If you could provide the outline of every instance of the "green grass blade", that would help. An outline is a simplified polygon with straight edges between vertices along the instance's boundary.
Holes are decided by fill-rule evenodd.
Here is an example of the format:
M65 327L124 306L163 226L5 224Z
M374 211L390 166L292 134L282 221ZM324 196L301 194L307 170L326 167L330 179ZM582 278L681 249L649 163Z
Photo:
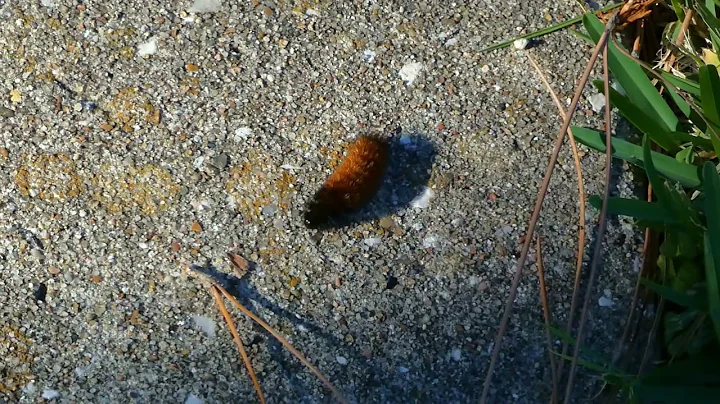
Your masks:
M705 212L707 223L707 230L705 233L704 244L705 268L709 307L710 316L713 322L718 341L720 341L720 178L713 163L707 161L703 166L703 178L705 185Z
M624 96L610 86L609 93L611 105L615 106L623 116L639 130L643 133L648 135L652 140L665 150L673 154L678 151L678 144L677 140L673 138L665 126L651 118L651 112L640 109L629 98ZM601 79L592 82L600 92L604 94L604 83Z
M696 291L692 294L676 290L671 287L658 284L643 278L641 280L641 284L664 298L677 304L700 312L708 312L708 308L707 295Z
M640 384L647 385L665 385L670 384L685 385L689 386L694 385L720 385L720 358L716 353L715 355L694 357L682 360L676 361L666 366L661 366L657 368L641 380Z
M482 53L507 47L513 44L513 42L519 39L532 39L555 32L572 25L582 22L584 16L580 16L575 18L564 21L552 26L521 36L492 45L482 49L478 52ZM609 11L623 5L623 3L616 3L601 9L601 11Z
M712 15L712 16L717 17L717 14L715 8L715 1L717 0L705 0L705 5L708 10Z
M632 103L639 108L664 127L666 132L676 131L679 121L670 107L665 101L640 66L632 59L627 57L619 51L611 41L608 45L608 64L610 70ZM592 38L597 43L605 27L594 14L586 14L583 19L584 25Z
M713 149L713 146L711 140L703 137L692 135L688 133L678 132L673 132L672 136L682 143L691 143L695 146L703 150L709 151Z
M703 20L705 23L710 34L711 41L715 50L720 50L720 20L718 20L715 14L715 9L714 4L708 5L707 3L703 4L699 1L697 1L694 8Z
M659 404L663 403L670 404L676 403L691 404L706 404L715 402L720 395L720 388L707 387L701 386L667 385L654 385L650 386L640 385L635 385L633 390L642 403L650 403Z
M700 171L699 167L683 163L676 161L673 157L655 152L651 152L657 171L663 176L671 180L676 181L686 187L693 188L700 188L702 184L700 178ZM641 147L617 138L612 138L613 157L627 161L639 167L644 168L643 155L643 151ZM604 153L605 147L604 134L597 131L585 128L573 126L571 129L577 141L591 148Z
M608 197L607 213L610 214L631 217L638 220L643 220L657 223L665 225L678 225L683 224L675 220L674 215L672 215L659 203L635 199L616 197ZM599 195L591 195L589 198L590 205L599 210L601 209L602 199Z
M686 78L681 78L667 72L662 72L662 76L669 82L680 90L684 91L696 97L700 97L701 92L699 83L693 81Z
M672 200L670 193L664 181L663 181L655 167L650 148L650 141L648 136L644 134L642 143L643 147L643 156L644 166L648 179L659 202L663 204L668 210L672 208L670 204Z
M720 133L720 79L716 67L712 65L705 65L700 68L700 77L701 97L703 113L709 122L708 129L713 147L717 155L720 155L720 140L711 132Z
M694 208L686 193L682 190L668 184L665 180L661 178L655 167L654 160L650 148L650 139L646 134L643 138L643 153L644 167L649 181L658 200L676 220L680 221L686 229L694 232L688 233L688 236L695 236L702 227L698 212Z

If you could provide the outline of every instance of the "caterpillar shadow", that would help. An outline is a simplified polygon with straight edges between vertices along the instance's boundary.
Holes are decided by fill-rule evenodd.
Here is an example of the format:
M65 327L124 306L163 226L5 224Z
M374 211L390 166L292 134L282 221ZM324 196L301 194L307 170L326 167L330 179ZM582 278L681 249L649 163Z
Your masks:
M402 211L411 205L414 200L422 196L429 182L437 152L434 143L422 134L405 134L397 133L388 140L389 160L382 184L372 201L357 211L340 216L332 217L320 230L340 229L374 221L386 216Z

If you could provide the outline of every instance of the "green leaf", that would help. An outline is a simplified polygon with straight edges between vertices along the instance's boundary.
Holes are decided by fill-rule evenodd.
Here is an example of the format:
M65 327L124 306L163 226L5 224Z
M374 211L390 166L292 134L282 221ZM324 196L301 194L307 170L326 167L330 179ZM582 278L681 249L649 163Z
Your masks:
M671 136L671 132L667 127L660 122L653 119L650 112L642 110L637 106L627 97L621 94L611 86L609 90L610 101L611 105L615 106L623 116L639 130L650 137L656 143L666 151L673 153L677 150L679 145L676 139ZM592 82L600 92L604 94L604 82L601 80L596 80Z
M662 97L640 66L632 59L621 53L611 41L608 41L608 62L609 68L615 78L634 105L664 127L666 132L676 131L679 121L669 106ZM605 27L595 15L588 13L583 16L583 22L586 29L595 42L599 41Z
M713 321L718 340L720 342L720 177L717 172L713 163L707 161L703 166L703 175L706 186L705 212L707 224L707 229L704 242L705 272L707 285L710 314Z
M720 383L720 357L716 354L711 354L675 361L670 364L658 367L649 374L640 380L640 384L648 386L653 385L684 385L689 386L696 385L711 385Z
M701 17L705 23L710 34L710 38L714 48L716 50L720 49L720 21L716 18L715 13L714 5L710 8L706 5L701 4L700 2L696 2L695 10Z
M701 275L703 271L692 259L688 259L681 262L677 270L676 276L671 283L672 288L680 292L685 292L690 289L702 279Z
M710 344L715 342L715 338L711 322L706 315L699 315L691 310L686 312L678 313L669 312L665 314L664 321L664 334L668 351L671 356L676 356L686 354L694 355L699 353Z
M720 395L720 388L697 386L671 385L656 385L650 386L640 385L636 385L633 389L638 398L640 403L648 403L659 404L663 403L674 404L680 403L687 404L706 404L714 402Z
M678 162L689 164L692 164L694 160L694 156L693 149L692 147L686 147L677 153L675 157Z
M643 155L644 165L646 173L659 202L678 220L682 221L688 230L692 231L693 229L702 230L698 212L694 208L687 195L684 191L668 185L665 180L661 178L655 167L652 154L650 149L649 138L646 134L643 138ZM688 234L693 236L693 233Z
M644 226L653 228L664 229L676 227L680 228L684 224L680 221L677 221L675 216L669 213L668 210L659 203L643 201L644 200L616 197L610 197L608 200L607 213L613 215L627 216L644 222ZM589 198L589 204L599 211L602 205L602 197L592 194Z
M711 141L707 138L686 133L680 132L673 132L673 136L681 143L691 143L695 146L702 150L707 151L713 150L713 146Z
M708 312L708 306L706 298L706 294L702 293L695 289L686 292L682 292L675 290L670 287L658 284L644 278L641 279L641 284L666 299L684 307L702 312Z
M720 79L716 67L712 65L705 65L700 68L700 74L701 96L703 112L709 123L707 131L717 155L720 155L720 138L717 137L720 135Z
M699 167L678 162L672 157L655 152L651 152L657 171L665 177L671 180L676 181L686 187L693 188L701 188L700 171ZM643 151L641 147L617 138L612 138L611 143L613 153L613 157L624 160L639 167L644 168L643 155ZM572 126L573 134L577 141L587 146L603 153L605 152L604 134L597 131L585 128Z
M684 258L691 259L696 257L700 251L699 252L699 247L701 244L701 237L697 234L693 234L682 231L673 231L667 233L664 242L660 247L661 254L669 258Z
M684 91L696 97L700 97L701 94L699 82L694 81L687 78L682 78L674 75L668 72L661 72L663 78L667 80L671 84L678 88L679 90Z
M685 14L684 9L687 8L685 1L677 0L673 0L671 1L672 7L673 9L676 14L678 22L679 21L683 21L685 16Z

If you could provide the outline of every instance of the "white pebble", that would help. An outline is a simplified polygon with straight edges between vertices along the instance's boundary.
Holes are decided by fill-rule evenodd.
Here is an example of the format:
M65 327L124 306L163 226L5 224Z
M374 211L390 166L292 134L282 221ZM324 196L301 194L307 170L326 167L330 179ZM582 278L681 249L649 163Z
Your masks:
M370 63L373 62L376 56L376 52L372 50L368 49L366 49L363 53L363 58L366 62Z
M412 207L421 209L426 208L430 206L430 201L435 195L434 191L428 187L426 187L423 192L423 193L414 198L410 203Z
M197 13L210 12L216 12L220 11L221 5L221 0L195 0L193 4L188 11Z
M252 129L248 127L241 127L235 130L235 140L237 141L241 141L246 139L252 135Z
M524 49L528 46L529 42L528 39L522 38L517 40L513 42L513 44L515 48L520 50Z
M199 397L194 394L190 393L186 399L185 404L202 404L203 402Z
M215 321L205 316L200 315L196 315L191 317L196 325L200 327L209 337L215 337L216 333L215 334L216 325Z
M605 289L604 291L604 295L599 298L598 301L599 306L604 307L612 307L613 305L612 294L610 290L609 289Z
M43 398L48 400L58 398L60 395L60 393L56 390L47 389L43 391L42 396Z
M145 57L146 56L155 54L157 50L157 41L156 37L152 37L147 41L138 45L137 55L141 57Z
M401 78L408 86L412 85L423 68L423 64L419 62L410 62L412 63L407 63L400 69L399 74Z
M337 362L342 365L347 365L348 363L348 359L342 356L337 356L336 359Z
M437 237L433 235L428 235L430 236L425 237L422 242L423 248L435 248L439 245L439 241Z
M455 361L460 361L462 356L461 351L460 349L456 348L454 348L451 353L452 359Z
M589 99L587 100L589 101L594 112L598 113L602 111L604 109L605 105L605 97L603 93L597 93L587 98Z
M364 241L365 244L371 247L373 247L377 246L381 244L381 239L379 238L368 238L364 239Z
M449 47L454 46L458 43L458 39L456 38L449 38L444 44L444 46Z
M401 373L407 373L409 372L409 368L404 367L400 366L399 368L398 366L398 371Z

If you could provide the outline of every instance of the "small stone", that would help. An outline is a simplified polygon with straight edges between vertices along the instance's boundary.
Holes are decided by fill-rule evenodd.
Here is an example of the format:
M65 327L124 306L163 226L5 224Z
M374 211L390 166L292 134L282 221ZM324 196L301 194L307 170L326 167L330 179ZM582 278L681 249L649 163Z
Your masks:
M264 14L268 17L271 17L273 15L273 11L271 7L265 6L263 9Z
M381 244L381 239L379 238L367 238L362 241L369 247L373 247L377 246Z
M490 192L488 195L488 200L491 202L496 202L498 197L497 196L494 192Z
M199 233L203 231L203 227L202 226L198 221L194 221L191 226L191 230L196 233Z
M181 248L181 246L179 242L175 241L171 243L171 249L176 252L178 252Z
M33 258L40 261L44 260L45 256L42 250L35 248L33 249L32 249L30 253Z
M348 359L342 356L337 356L336 359L337 362L342 365L347 365L348 363Z
M56 275L60 274L61 270L55 266L51 266L48 268L48 272L52 275Z
M522 38L517 40L513 42L513 44L515 48L519 50L526 49L529 43L528 39Z
M60 394L57 390L45 389L42 394L42 398L47 399L45 400L50 400L58 398Z
M290 42L284 39L280 39L279 41L278 39L278 45L280 49L285 49L289 43Z
M290 282L289 280L289 285L291 288L295 288L299 285L300 281L301 280L297 277L291 277Z
M91 282L98 284L97 283L103 282L102 281L102 277L99 275L94 275L90 278Z
M40 283L36 289L34 290L33 295L36 301L45 301L45 300L47 293L47 287L44 283Z
M451 356L454 361L460 361L461 359L461 350L457 348L454 348L451 353Z
M13 111L13 110L0 105L0 117L7 118L11 118L15 116L15 111Z
M100 125L100 127L103 131L108 132L112 130L114 126L108 123L104 123Z
M22 100L22 93L17 89L12 89L10 92L10 101L14 103L20 103Z
M159 109L154 109L151 113L147 115L146 119L151 123L155 124L156 125L160 123L161 119L161 114Z
M390 290L397 286L399 283L398 279L396 277L392 276L388 276L386 284L386 290Z
M490 71L490 67L487 65L483 65L481 68L481 72L486 73Z
M200 66L193 64L187 64L186 66L186 70L190 72L195 72L199 70L200 70Z
M99 303L101 304L97 304L94 308L94 312L97 317L101 317L105 312L106 310L106 305L103 303Z
M213 166L217 167L217 168L222 170L223 169L227 166L228 162L228 155L225 153L221 153L213 159Z

